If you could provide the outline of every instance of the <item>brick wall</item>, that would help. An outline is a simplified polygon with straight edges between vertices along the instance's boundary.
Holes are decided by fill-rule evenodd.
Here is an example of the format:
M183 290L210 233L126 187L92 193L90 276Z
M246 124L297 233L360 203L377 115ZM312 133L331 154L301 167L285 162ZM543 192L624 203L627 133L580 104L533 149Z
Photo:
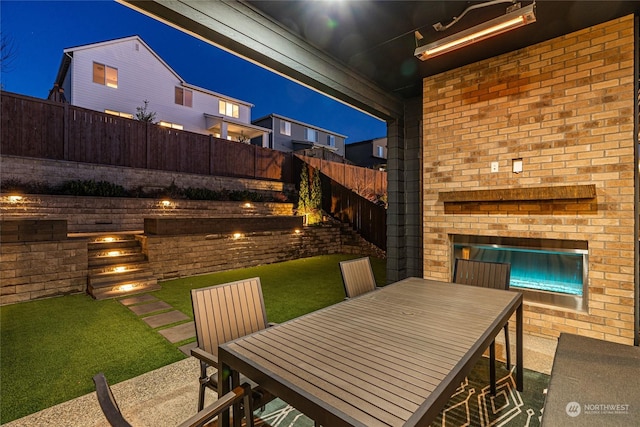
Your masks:
M137 237L142 242L143 250L148 258L150 267L159 280L261 265L314 256L341 253L341 239L340 226L304 227L299 234L291 230L247 233L236 239L231 234L187 235L172 236L150 235L141 235Z
M12 201L7 194L0 196L0 214L5 218L66 219L69 233L88 232L144 230L144 217L188 217L192 218L219 217L234 217L264 215L288 216L293 214L293 203L251 203L249 207L242 202L201 201L185 200L172 200L168 206L163 205L160 199L56 196L34 195L26 195L20 200Z
M589 281L588 312L578 312L529 303L525 305L525 330L532 334L556 337L561 331L631 344L633 339L634 283L634 102L634 17L629 16L425 79L423 88L424 166L424 277L450 281L452 257L451 235L457 234L577 240L589 240ZM438 194L446 191L538 187L596 184L596 199L590 201L568 200L524 201L459 204L460 209L446 209ZM523 158L524 172L517 174L511 173L512 159ZM492 162L498 162L498 172L490 173Z
M40 242L4 243L0 244L0 257L2 261L0 265L0 305L10 304L42 298L81 292L85 292L87 284L88 264L87 240L64 240Z

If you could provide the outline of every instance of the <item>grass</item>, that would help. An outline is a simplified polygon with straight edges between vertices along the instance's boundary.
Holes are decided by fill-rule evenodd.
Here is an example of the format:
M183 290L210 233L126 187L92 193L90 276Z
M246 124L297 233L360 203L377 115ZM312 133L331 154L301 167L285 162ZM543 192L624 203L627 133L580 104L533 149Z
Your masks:
M152 293L156 296L189 316L193 317L189 290L254 277L260 277L269 322L279 323L341 301L345 296L338 264L340 261L358 257L347 255L327 255L306 258L280 263L177 279L162 282L162 290ZM386 266L384 260L371 258L372 267L379 286L386 284Z
M96 301L85 295L73 295L0 307L0 424L16 419L93 391L92 376L101 370L114 384L185 358L176 346L184 343L171 344L128 309L114 300ZM261 280L268 319L273 322L281 322L341 301L344 297L338 261L358 257L351 255L330 255L301 259L275 264L171 280L162 282L162 289L152 294L192 317L190 289L258 276ZM371 258L372 264L378 285L386 283L385 260Z
M95 301L86 295L75 295L6 306L0 309L1 340L0 353L1 392L0 411L0 424L4 423L90 392L94 390L92 376L101 370L115 383L183 359L183 355L177 348L151 329L128 309L114 300Z

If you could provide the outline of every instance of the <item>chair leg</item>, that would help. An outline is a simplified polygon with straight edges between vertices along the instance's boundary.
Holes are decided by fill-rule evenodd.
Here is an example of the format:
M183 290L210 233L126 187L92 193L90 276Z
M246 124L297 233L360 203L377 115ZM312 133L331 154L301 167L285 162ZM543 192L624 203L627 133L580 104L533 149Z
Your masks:
M496 372L495 365L496 361L495 354L495 340L490 345L490 360L489 364L490 372L490 388L491 394L495 396L496 392Z
M199 389L198 408L198 412L204 408L205 392L209 379L207 375L207 365L204 361L200 361L200 370L201 372L199 380Z
M509 332L508 323L507 323L504 328L505 340L506 361L506 366L507 370L511 370L510 351Z

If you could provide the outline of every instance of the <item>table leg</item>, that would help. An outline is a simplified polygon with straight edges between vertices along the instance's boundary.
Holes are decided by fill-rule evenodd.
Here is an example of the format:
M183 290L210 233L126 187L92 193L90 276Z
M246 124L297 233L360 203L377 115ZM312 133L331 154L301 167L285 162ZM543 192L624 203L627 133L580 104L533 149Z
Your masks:
M490 375L490 387L491 395L495 396L496 392L496 370L495 363L496 365L495 350L495 339L490 345L490 359L489 363Z
M239 385L239 373L233 370L227 365L221 361L219 361L218 372L218 396L222 396L224 395ZM233 405L233 418L231 418L231 414L228 409L222 412L219 418L219 425L222 427L230 427L230 422L232 419L234 427L240 427L242 418L241 406L239 402Z
M229 372L228 366L220 361L218 367L218 396L223 396L231 390L231 386L230 382L231 380L230 376L225 373ZM219 419L219 425L222 427L229 427L230 415L230 411L227 409L220 414Z
M516 387L518 391L522 392L523 390L524 363L523 356L523 306L522 301L516 311L516 358L517 362L516 369Z

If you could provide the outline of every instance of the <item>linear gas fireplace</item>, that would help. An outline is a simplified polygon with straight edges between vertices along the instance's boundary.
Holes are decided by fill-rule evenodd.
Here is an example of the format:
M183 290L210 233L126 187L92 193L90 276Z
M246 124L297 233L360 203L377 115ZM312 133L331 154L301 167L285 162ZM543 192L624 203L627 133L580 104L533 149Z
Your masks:
M526 301L546 304L583 311L587 310L588 270L588 245L586 241L497 237L483 236L453 235L452 238L454 258L464 258L483 261L511 263L511 277L510 286L523 292Z

